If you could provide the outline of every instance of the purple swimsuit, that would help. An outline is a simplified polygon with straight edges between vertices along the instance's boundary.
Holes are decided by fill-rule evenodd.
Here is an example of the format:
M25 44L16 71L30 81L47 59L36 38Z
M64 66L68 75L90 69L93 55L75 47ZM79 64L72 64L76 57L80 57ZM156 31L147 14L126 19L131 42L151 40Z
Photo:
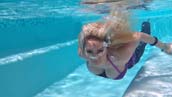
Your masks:
M114 68L119 74L115 79L114 77L115 80L122 79L124 76L128 68L131 68L135 63L135 57L136 57L134 53L133 55L130 59L126 65L125 63L125 67L124 71L121 72L118 68L112 61L107 54L107 58L108 60ZM102 73L97 75L107 78L105 71Z

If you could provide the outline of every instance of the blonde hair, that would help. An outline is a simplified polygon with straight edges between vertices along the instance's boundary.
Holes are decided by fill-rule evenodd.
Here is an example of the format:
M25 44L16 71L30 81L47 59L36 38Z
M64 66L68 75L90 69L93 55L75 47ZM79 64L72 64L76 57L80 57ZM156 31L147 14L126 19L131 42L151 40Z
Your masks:
M109 36L111 40L112 44L111 42L111 46L117 45L119 44L126 43L132 41L133 41L133 34L131 29L130 14L126 11L121 10L117 9L115 10L117 11L112 11L108 19L107 20L105 32L107 35L105 36Z
M105 36L104 29L104 24L100 22L95 22L97 23L90 23L84 26L83 27L84 36L86 37L93 36L91 37L96 37L101 40L104 40L104 34Z
M84 49L85 45L85 43L87 40L88 39L93 38L97 40L104 41L105 35L104 30L105 32L105 26L103 22L93 22L95 23L90 23L83 26L82 31L79 35L79 47L82 49Z
M132 34L130 28L129 23L128 15L129 17L129 15L125 13L125 14L119 11L115 11L117 12L111 12L110 16L107 18L105 22L100 22L90 23L83 26L82 31L80 34L79 39L79 47L83 50L85 48L85 44L86 38L91 37L93 37L97 39L102 41L106 41L108 37L110 37L111 45L110 43L109 47L112 47L119 44L127 43L133 40L133 32Z

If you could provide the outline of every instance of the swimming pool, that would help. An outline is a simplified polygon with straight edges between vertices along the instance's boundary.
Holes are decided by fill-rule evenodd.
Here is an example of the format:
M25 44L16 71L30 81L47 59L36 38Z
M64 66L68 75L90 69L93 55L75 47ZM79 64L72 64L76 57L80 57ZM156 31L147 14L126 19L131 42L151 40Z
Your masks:
M126 87L120 87L120 85L115 84L115 81L98 77L88 72L83 60L78 57L77 52L77 36L80 31L83 24L90 21L94 21L101 18L102 15L98 14L84 12L84 11L80 5L78 5L79 0L70 1L64 0L52 1L40 0L36 1L32 0L28 1L13 1L9 0L0 3L0 30L1 28L0 42L1 46L0 51L0 74L1 78L0 83L0 96L3 97L75 97L96 97L101 95L101 97L122 97ZM125 96L128 97L143 97L147 96L150 97L167 97L172 96L171 88L172 72L171 73L172 66L169 65L172 63L171 56L166 55L156 48L148 46L144 55L143 61L140 62L140 65L144 65L144 68L128 89ZM135 16L139 19L138 24L135 29L139 31L141 22L149 18L152 26L152 35L156 35L160 39L167 42L172 40L172 34L170 30L172 21L172 15L171 0L168 0L164 2L160 0L156 0L149 5L151 10L133 10ZM132 75L132 70L126 74L128 75ZM123 92L114 90L118 87L118 90L123 90ZM125 84L125 81L121 81L121 84Z

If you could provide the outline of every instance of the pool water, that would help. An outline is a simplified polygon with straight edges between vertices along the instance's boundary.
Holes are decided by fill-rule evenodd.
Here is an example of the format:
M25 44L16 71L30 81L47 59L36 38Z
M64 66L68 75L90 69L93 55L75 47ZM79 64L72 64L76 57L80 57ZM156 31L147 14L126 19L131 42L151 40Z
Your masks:
M128 97L171 97L172 95L172 87L171 89L172 83L171 84L172 78L172 71L171 73L172 65L172 60L171 56L167 55L157 48L148 45L146 49L146 51L144 55L145 58L143 67L139 73L136 78L129 87L126 92L123 96ZM115 84L115 81L102 78L96 76L90 73L86 68L85 64L83 64L72 73L62 80L55 83L36 96L34 97L95 97L99 96L104 97L121 97L121 91L118 90L123 90L118 88L125 88L127 87L122 87L122 84L125 84L125 81L117 86L119 87L115 87L117 82ZM154 36L156 36L161 40L165 42L170 42L172 39L172 34L170 29L172 26L170 25L172 22L172 7L168 4L172 3L170 0L165 2L163 1L155 1L148 5L151 10L133 10L134 15L139 19L139 24L144 21L148 19L151 23L151 28L153 37ZM140 25L135 28L138 30L140 29ZM128 72L133 72L129 70Z
M67 1L69 0L56 0L50 1L46 0L42 1L41 0L35 1L36 0L22 1L18 0L14 1L8 0L0 2L0 32L1 36L0 60L0 75L2 79L0 82L1 87L0 90L0 96L5 97L99 97L164 97L172 97L172 70L172 57L162 52L158 48L152 47L148 45L140 63L132 69L127 72L127 74L123 80L116 81L96 76L88 71L84 61L77 56L77 36L81 29L82 25L88 22L98 20L107 14L101 14L86 10L84 8L88 6L83 6L79 4L79 0ZM164 42L168 42L172 41L171 25L172 21L172 0L155 0L147 5L150 10L137 9L131 10L135 18L138 19L137 26L135 26L135 31L140 31L140 24L148 18L151 24L152 35L157 37ZM137 72L136 69L142 67L142 69L130 85L129 83L132 81L130 77L135 77L132 74Z

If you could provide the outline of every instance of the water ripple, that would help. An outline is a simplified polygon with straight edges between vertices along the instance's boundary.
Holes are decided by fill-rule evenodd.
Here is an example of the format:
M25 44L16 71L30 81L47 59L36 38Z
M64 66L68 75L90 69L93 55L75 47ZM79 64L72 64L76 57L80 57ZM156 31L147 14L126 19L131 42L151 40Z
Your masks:
M3 58L0 59L0 65L5 65L12 62L20 61L33 56L49 52L53 50L57 50L62 48L65 47L72 45L78 41L76 40L71 40L73 41L63 43L59 43L54 45L42 48L33 50L28 52L16 54L17 55L13 55Z

